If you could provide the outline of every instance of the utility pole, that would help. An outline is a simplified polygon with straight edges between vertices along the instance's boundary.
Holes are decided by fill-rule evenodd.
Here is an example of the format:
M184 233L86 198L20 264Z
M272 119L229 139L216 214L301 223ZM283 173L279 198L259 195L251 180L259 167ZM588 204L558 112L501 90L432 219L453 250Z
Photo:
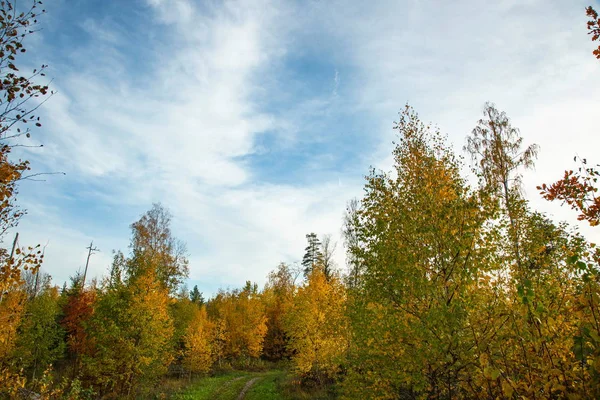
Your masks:
M19 233L17 232L14 239L11 252L10 259L12 261L16 246L18 239Z
M90 258L93 253L101 251L97 248L93 246L93 240L88 247L85 248L89 250L87 258L83 277L82 282L82 289L84 288L87 272Z
M41 272L39 269L38 270L35 275L36 275L35 280L33 292L33 298L35 298L37 294L38 288L38 282L39 276Z
M12 266L13 257L15 250L18 239L19 233L17 232L14 239L10 256L9 261L11 268ZM3 299L4 293L4 291L1 291L0 294L0 303Z

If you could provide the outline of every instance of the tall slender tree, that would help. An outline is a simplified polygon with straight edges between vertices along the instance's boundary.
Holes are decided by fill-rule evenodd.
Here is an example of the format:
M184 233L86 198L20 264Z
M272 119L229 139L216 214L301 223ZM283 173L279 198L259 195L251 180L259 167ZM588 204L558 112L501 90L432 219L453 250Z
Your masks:
M304 275L307 276L314 269L315 265L322 263L323 259L323 254L321 250L321 243L315 233L308 233L306 237L308 244L305 249L305 253L303 257L302 264L304 271Z
M131 245L131 257L127 263L128 275L131 277L151 271L155 274L156 278L168 289L170 293L174 294L178 287L187 276L189 271L186 247L184 243L173 236L171 230L171 221L172 217L168 210L160 204L153 204L152 208L147 212L136 222L131 225L132 234Z
M353 287L357 287L359 284L361 272L361 263L358 256L360 245L360 241L357 230L360 204L358 199L354 198L348 202L346 208L343 219L342 234L346 251L346 263L348 270L348 286Z
M323 271L327 279L330 279L334 272L336 268L336 263L334 259L334 256L337 245L337 243L332 241L332 236L329 234L322 236L321 243L321 250L322 258L321 256Z
M521 263L519 228L519 219L524 207L521 189L521 170L533 167L539 148L535 143L523 148L523 140L518 129L513 127L505 112L499 111L494 104L489 102L485 104L483 112L484 118L479 120L477 125L467 139L466 149L476 164L476 171L483 181L484 188L490 196L501 200L504 212L508 216L510 224L510 235L517 263Z
M265 305L265 313L267 317L267 332L264 341L263 355L268 359L273 360L279 360L290 355L289 345L289 338L286 333L284 327L284 319L291 306L295 291L294 276L289 266L284 263L280 263L276 270L269 273L267 282L262 294L262 300Z

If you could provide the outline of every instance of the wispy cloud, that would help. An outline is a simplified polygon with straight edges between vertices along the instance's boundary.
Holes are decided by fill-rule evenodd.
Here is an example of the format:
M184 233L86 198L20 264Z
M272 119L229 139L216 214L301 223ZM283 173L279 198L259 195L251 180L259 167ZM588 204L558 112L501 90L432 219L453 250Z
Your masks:
M301 259L307 232L339 234L345 201L361 194L362 176L371 164L389 170L395 113L409 100L426 120L436 121L459 150L477 120L484 101L493 100L510 114L528 142L537 142L543 148L535 175L526 175L527 194L536 199L535 184L559 177L573 155L600 146L594 132L595 104L600 103L600 65L593 59L585 30L582 1L503 1L484 5L474 0L448 4L433 1L333 2L228 1L150 0L126 7L108 2L101 8L94 2L77 5L79 22L60 25L54 21L34 49L52 65L58 94L44 105L44 148L28 154L38 169L68 172L66 178L23 187L21 198L32 212L20 228L28 241L45 243L48 238L47 269L61 280L80 264L85 245L93 238L104 251L94 261L94 273L100 273L110 261L110 248L127 248L129 224L158 200L172 209L176 234L189 243L192 280L211 292L219 285L240 285L247 279L260 281L278 262ZM571 214L537 200L536 204L564 219ZM54 6L56 14L72 12L64 2ZM338 258L343 263L340 244Z

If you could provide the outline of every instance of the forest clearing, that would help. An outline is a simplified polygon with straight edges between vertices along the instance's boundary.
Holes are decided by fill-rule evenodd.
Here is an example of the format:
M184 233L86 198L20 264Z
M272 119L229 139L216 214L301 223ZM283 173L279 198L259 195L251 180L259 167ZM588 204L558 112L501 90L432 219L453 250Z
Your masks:
M187 400L209 400L213 399L234 400L274 400L297 399L325 399L335 398L325 390L315 391L303 391L299 388L295 391L285 386L286 372L279 370L271 370L266 372L244 372L240 371L228 373L214 377L209 377L200 379L194 383L182 393L175 396L174 399Z

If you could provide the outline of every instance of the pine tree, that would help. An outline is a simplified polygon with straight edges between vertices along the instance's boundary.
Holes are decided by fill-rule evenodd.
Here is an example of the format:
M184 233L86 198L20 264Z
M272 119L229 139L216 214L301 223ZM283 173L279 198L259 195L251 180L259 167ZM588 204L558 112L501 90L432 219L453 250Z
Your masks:
M310 272L314 269L315 265L322 263L323 259L323 255L321 249L321 243L314 232L306 235L306 238L308 242L302 262L302 266L304 267L304 275L308 276Z
M200 306L204 304L205 300L202 292L200 292L197 285L195 285L193 289L190 293L190 300L194 303L198 304Z

